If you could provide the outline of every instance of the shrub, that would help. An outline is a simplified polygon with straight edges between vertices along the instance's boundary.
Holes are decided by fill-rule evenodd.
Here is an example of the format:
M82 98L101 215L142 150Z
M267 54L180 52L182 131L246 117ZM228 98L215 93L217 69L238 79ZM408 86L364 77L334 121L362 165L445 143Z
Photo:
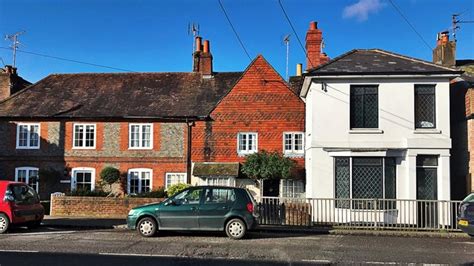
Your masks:
M99 197L106 197L110 194L108 193L103 191L93 190L94 191L80 189L78 190L74 190L65 194L68 196L82 196Z
M295 161L289 158L285 157L280 153L276 152L271 152L262 151L246 156L246 160L243 164L241 169L244 174L251 178L256 179L260 179L264 180L269 179L286 179L290 178L293 171L296 165Z
M100 174L101 180L107 184L112 184L116 182L120 179L120 171L114 167L108 166L103 169L102 170Z
M149 192L147 192L136 194L130 195L130 197L134 197L151 198L164 198L166 197L166 193L163 187L161 187L157 189Z
M177 183L179 184L175 184L168 187L167 192L168 197L170 197L183 190L189 187L190 187L190 185L185 183Z

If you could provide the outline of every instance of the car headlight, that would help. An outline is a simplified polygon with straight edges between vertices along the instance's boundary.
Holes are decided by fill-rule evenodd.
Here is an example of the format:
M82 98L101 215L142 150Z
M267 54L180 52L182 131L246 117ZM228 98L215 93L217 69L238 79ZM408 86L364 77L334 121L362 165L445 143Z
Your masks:
M136 214L137 212L137 210L133 209L131 209L128 214L130 216L132 216Z

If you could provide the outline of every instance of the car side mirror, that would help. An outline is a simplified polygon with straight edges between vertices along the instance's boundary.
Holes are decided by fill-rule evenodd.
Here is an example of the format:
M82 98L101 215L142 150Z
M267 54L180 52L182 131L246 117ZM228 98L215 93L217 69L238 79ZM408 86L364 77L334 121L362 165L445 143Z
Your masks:
M176 205L176 202L175 201L171 199L172 200L169 200L163 205L167 206L171 206L169 205L174 206Z

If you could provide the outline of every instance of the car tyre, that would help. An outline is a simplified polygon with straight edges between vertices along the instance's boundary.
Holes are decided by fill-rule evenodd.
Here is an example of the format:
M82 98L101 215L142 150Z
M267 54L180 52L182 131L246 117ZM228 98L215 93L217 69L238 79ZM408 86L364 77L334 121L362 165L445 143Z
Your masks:
M9 228L10 224L9 218L5 215L6 214L1 213L0 214L0 234L6 233Z
M153 218L149 217L145 217L141 219L140 219L138 223L137 224L137 230L141 236L146 237L151 237L153 236L157 233L158 229L157 223Z
M225 231L228 237L232 239L242 239L245 235L247 230L245 222L243 220L236 218L230 220L226 223L225 230Z

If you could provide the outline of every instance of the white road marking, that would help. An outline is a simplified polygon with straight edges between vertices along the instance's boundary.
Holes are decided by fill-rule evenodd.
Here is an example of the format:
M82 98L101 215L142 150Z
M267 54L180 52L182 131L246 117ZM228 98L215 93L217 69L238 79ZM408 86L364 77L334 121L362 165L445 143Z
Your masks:
M4 236L24 236L41 235L59 234L68 234L78 232L76 231L57 231L53 232L41 232L23 233L15 233L7 234Z
M465 244L474 245L474 242L454 242L454 244Z
M128 253L98 253L99 255L114 256L129 256L146 257L179 257L175 255L170 255L152 254L146 254Z
M0 250L0 252L9 252L24 253L37 253L40 251L24 250Z
M304 259L300 261L304 262L319 263L331 263L331 261L330 260L326 260L322 259L323 260L311 259Z
M368 261L370 262L364 262L362 263L369 264L384 264L395 265L399 263L395 262L372 262Z

